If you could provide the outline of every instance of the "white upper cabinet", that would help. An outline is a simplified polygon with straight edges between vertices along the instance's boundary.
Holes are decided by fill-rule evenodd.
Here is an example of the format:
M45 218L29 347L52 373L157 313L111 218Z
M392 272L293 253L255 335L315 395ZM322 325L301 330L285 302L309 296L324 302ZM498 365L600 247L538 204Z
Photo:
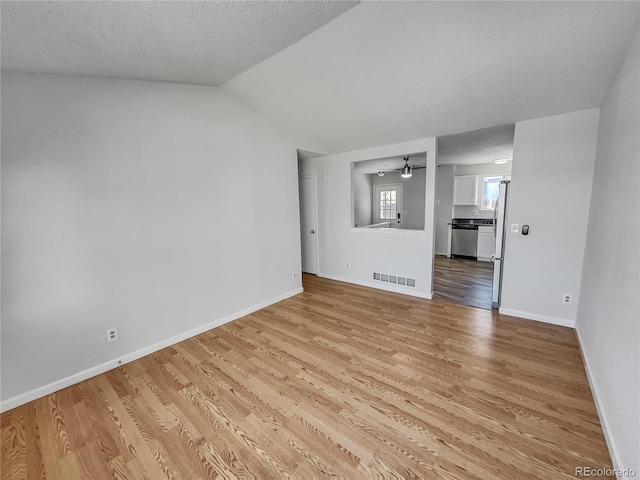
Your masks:
M478 175L463 175L454 177L453 200L453 205L477 205L478 181Z

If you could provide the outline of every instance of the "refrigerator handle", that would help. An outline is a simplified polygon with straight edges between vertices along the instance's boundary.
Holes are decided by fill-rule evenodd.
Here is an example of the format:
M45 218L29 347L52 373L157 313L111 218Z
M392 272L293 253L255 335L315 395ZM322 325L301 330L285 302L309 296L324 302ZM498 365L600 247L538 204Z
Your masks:
M493 230L494 238L498 237L497 236L497 215L498 207L498 203L496 200L496 205L493 212Z

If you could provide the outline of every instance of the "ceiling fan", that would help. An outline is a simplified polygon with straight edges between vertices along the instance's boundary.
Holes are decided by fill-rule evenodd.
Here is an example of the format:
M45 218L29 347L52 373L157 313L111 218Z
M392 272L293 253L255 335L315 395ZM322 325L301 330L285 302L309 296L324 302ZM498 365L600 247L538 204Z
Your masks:
M413 170L421 169L425 169L427 166L411 166L408 164L410 157L408 156L403 158L405 164L402 168L396 169L392 169L380 170L377 172L378 176L382 177L385 173L395 171L401 171L401 178L409 178L412 176Z

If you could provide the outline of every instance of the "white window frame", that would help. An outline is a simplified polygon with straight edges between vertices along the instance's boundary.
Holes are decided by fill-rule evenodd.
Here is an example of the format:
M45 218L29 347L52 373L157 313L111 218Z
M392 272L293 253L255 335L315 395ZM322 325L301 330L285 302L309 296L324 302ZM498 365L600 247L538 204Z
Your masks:
M398 192L395 188L389 189L378 188L376 190L379 196L376 200L377 202L377 206L376 210L379 214L380 220L397 220ZM383 207L381 204L382 200L379 195L385 192L393 196L389 199L389 207ZM385 217L384 214L389 214L390 216Z
M487 178L500 178L499 182L500 181L507 180L511 180L511 175L489 174L487 175L483 175L482 179L480 197L480 203L481 211L489 211L493 212L495 208L485 208L485 182Z

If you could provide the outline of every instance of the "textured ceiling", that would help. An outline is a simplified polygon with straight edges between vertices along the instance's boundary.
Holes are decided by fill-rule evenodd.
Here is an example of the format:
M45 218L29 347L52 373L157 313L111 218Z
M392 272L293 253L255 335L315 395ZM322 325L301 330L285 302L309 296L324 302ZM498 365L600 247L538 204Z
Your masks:
M27 72L73 74L208 85L218 85L302 38L354 6L358 2L328 2L324 1L284 2L211 1L207 2L160 1L14 2L4 0L1 4L2 28L2 70Z
M438 157L437 161L438 165L447 164L477 164L493 162L493 160L504 158L512 158L515 124L507 125L438 137Z
M227 82L225 88L286 126L312 139L331 153L479 129L534 118L599 106L637 24L639 2L363 2L305 38Z
M545 116L599 106L638 21L640 2L491 2L362 2L279 2L5 2L0 3L2 22L2 70L103 76L195 84L220 85L290 130L307 137L332 153L480 129Z

